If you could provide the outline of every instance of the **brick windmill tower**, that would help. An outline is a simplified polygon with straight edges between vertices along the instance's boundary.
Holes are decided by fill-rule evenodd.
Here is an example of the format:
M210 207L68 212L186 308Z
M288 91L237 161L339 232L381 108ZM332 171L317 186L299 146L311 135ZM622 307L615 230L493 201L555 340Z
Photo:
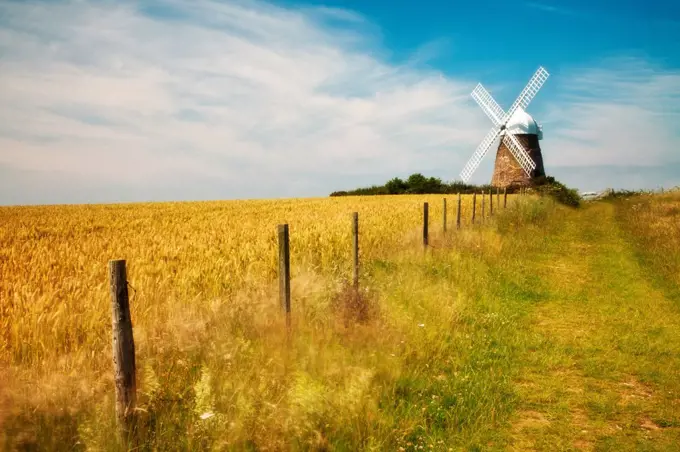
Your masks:
M482 85L478 84L471 95L494 124L489 132L465 166L461 174L463 181L467 182L480 163L483 157L500 135L500 141L496 156L492 185L497 187L520 186L530 185L532 178L545 175L539 140L542 140L542 128L525 110L550 75L544 68L540 67L512 105L508 112L504 112Z

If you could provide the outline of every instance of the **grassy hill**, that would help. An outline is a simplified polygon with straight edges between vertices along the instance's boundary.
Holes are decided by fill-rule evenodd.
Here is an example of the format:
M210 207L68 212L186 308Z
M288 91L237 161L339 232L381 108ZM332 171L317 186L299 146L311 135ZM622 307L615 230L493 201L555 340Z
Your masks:
M73 450L115 450L106 261L112 258L128 258L138 369L138 441L143 449L186 450L678 450L680 432L680 192L587 203L575 210L545 198L510 196L508 207L473 227L469 223L471 197L464 198L464 228L441 233L441 195L355 198L297 201L0 208L0 439L8 449ZM275 224L291 222L294 333L288 343L277 303ZM360 322L346 306L351 211L360 211L362 257L361 284L370 309ZM421 205L426 199L431 204L431 250L420 247Z

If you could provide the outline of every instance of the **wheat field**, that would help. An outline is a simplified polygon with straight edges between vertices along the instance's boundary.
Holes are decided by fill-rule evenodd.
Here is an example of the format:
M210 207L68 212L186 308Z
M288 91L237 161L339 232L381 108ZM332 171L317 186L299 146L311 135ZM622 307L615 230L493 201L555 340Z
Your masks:
M302 444L323 441L315 417L326 418L325 403L344 413L342 421L355 420L371 398L360 397L378 368L390 373L389 363L376 364L391 354L363 349L360 344L341 344L347 328L335 327L334 308L351 273L351 214L359 212L361 262L380 262L403 252L421 252L423 202L429 202L431 244L437 246L442 235L442 196L415 195L288 200L19 207L0 207L0 364L0 421L12 424L12 441L41 442L40 434L77 437L90 448L105 447L113 425L111 343L107 261L126 258L137 359L140 408L156 424L150 444L164 444L162 431L170 442L182 437L188 448L220 432L229 431L227 446L249 440L264 450L278 450L293 437ZM289 223L294 320L299 342L287 348L281 342L281 315L278 309L276 225ZM374 347L398 332L399 313L393 312L390 319L382 318L344 341L370 341ZM469 228L473 197L464 195L461 213L463 228ZM448 195L448 228L455 229L456 197ZM209 412L222 413L205 421L191 417ZM312 400L316 389L327 390L322 400ZM477 199L479 219L482 200ZM288 419L273 423L271 417Z

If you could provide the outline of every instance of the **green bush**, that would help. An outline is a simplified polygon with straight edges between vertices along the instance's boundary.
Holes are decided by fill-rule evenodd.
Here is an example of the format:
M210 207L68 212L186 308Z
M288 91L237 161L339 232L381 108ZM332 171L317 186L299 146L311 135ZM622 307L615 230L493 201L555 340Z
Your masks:
M623 189L619 190L613 189L608 189L597 199L602 200L614 200L623 198L627 198L635 196L645 195L652 194L652 191L642 190L631 190Z
M560 203L572 207L579 207L581 202L581 198L577 190L569 188L565 185L549 175L532 179L533 190L539 194L544 196L548 196Z

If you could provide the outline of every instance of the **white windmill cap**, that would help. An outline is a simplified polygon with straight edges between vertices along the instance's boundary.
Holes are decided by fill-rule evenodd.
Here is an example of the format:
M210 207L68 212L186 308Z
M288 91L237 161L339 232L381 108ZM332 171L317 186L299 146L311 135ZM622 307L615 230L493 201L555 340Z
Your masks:
M538 135L538 139L542 141L542 128L527 112L520 108L517 108L508 122L506 128L509 133L516 134L525 134Z

